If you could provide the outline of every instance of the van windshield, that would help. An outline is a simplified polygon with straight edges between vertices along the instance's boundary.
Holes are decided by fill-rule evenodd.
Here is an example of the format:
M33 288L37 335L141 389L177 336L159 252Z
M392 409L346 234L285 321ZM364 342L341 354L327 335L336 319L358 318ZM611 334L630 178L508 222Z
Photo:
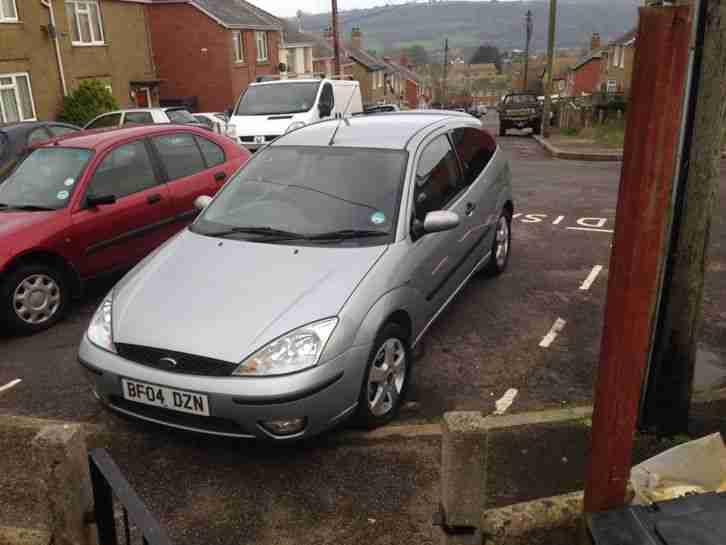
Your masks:
M300 113L308 111L314 106L320 82L288 82L262 85L251 85L239 101L235 115L274 115Z

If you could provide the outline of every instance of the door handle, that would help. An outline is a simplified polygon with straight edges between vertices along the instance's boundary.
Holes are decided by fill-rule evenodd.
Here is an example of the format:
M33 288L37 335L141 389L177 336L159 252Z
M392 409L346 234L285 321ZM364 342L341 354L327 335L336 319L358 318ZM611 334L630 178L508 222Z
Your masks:
M159 194L153 194L147 197L147 203L150 205L156 204L162 200L162 196Z
M468 204L467 202L465 209L465 213L467 216L471 216L474 212L476 208L476 204L469 202Z
M214 180L220 182L226 179L227 176L225 172L219 172L214 175Z

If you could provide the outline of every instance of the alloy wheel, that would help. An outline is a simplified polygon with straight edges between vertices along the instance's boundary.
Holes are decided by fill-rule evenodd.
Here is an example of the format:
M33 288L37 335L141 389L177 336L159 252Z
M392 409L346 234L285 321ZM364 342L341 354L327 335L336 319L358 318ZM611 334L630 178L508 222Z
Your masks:
M45 274L33 274L22 280L13 293L12 302L14 310L19 319L28 324L35 325L44 323L51 319L59 309L61 304L61 290L56 280Z
M373 415L380 417L385 415L392 411L397 405L402 392L406 378L406 351L401 340L394 338L390 338L381 345L370 367L367 388L367 398L370 411Z
M503 215L499 220L497 227L496 234L495 254L496 262L499 268L503 268L507 261L510 243L509 234L509 226L508 219Z

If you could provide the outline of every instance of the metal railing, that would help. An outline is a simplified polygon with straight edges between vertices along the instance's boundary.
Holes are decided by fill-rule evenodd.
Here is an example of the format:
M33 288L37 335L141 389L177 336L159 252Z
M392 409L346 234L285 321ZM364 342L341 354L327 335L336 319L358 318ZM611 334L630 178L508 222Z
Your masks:
M108 453L105 449L95 449L89 452L89 463L94 502L93 522L97 525L98 539L99 545L130 545L132 540L132 529L135 535L140 535L143 545L172 545L165 532L130 485ZM124 541L119 541L115 508L118 501L121 508L121 520L124 533Z

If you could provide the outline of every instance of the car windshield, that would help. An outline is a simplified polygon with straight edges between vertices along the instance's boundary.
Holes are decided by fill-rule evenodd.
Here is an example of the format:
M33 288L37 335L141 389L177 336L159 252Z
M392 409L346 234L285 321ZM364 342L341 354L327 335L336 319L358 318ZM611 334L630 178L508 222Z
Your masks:
M92 150L56 147L36 149L23 161L0 187L0 208L15 207L45 209L60 209L67 206L77 181L92 154Z
M236 115L270 115L300 113L308 111L314 106L320 82L306 82L302 83L279 83L263 85L251 85L242 97L236 109Z
M197 121L195 117L191 113L186 110L167 110L167 115L172 123L179 123L183 124L188 123L196 123Z
M394 150L306 147L272 147L263 151L232 179L192 227L195 232L211 235L237 229L235 235L262 242L275 240L249 233L250 229L274 231L274 234L286 233L289 237L279 236L280 241L294 238L317 237L311 243L328 244L325 235L343 237L348 242L361 245L375 245L390 242L394 236L407 153Z
M536 96L532 95L511 95L505 98L505 104L509 105L512 104L532 104L537 102Z

